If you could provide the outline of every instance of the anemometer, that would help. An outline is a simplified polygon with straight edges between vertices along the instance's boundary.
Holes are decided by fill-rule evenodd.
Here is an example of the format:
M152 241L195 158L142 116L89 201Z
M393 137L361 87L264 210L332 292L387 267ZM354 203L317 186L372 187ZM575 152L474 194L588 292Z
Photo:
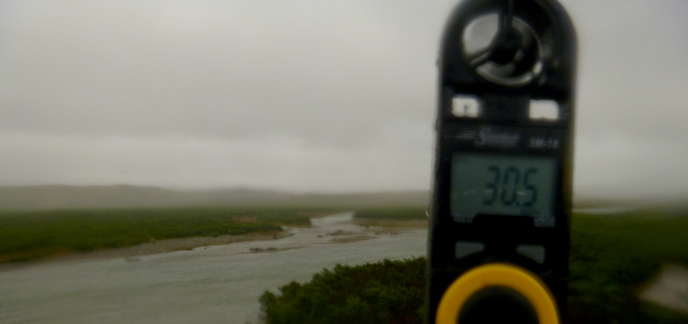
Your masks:
M439 89L433 193L429 231L427 323L560 323L566 307L574 131L574 84L576 57L576 37L571 21L562 6L554 0L464 0L451 14L444 31L439 57Z

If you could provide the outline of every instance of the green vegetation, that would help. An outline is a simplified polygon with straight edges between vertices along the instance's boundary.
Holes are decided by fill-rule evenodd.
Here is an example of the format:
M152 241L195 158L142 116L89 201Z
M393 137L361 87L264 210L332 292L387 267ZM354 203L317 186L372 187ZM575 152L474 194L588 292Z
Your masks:
M402 221L427 220L428 219L425 213L425 207L381 207L377 208L372 208L358 209L354 214L354 218L361 220L372 220L383 221L387 220Z
M121 209L25 211L8 211L0 212L0 262L31 260L61 253L80 252L130 246L161 239L201 236L210 236L214 237L227 234L233 235L259 232L282 231L281 225L304 226L311 225L307 214L318 212L314 210L290 208L238 208Z
M661 264L670 263L688 264L688 210L654 209L639 210L621 215L575 215L572 221L572 244L571 248L568 323L688 323L688 316L671 311L640 301L637 296L641 288L660 270ZM271 324L304 323L422 323L425 276L425 260L421 258L405 261L389 261L352 267L338 265L332 270L326 270L314 276L312 281L302 285L294 282L279 288L281 296L266 291L260 299L266 321Z
M685 323L688 319L668 311L640 302L637 297L640 288L659 272L662 263L688 264L688 212L664 209L642 209L620 215L576 215L572 222L572 240L570 256L569 323Z
M404 228L423 228L427 227L427 222L426 209L422 207L385 207L371 208L358 209L354 212L354 224L366 227L376 227L378 233L386 232L397 233L394 231Z
M425 220L427 219L425 207L380 207L378 208L372 208L358 209L354 214L354 218L359 219L382 220L393 220L397 221L406 220Z
M328 323L332 324L341 323L373 324L382 323L422 323L424 312L423 308L425 261L422 257L405 261L393 261L385 260L377 263L354 267L338 265L331 270L324 270L313 277L312 281L303 285L293 282L280 288L280 296L267 291L259 298L268 323L277 324L298 323L303 324Z

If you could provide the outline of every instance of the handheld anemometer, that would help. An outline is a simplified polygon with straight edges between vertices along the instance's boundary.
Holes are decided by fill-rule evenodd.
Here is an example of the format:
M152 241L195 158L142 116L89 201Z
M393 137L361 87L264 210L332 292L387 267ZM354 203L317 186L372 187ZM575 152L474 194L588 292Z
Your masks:
M566 309L574 133L574 87L576 56L576 38L573 26L563 7L554 0L464 0L451 14L443 34L439 56L439 88L433 192L429 230L427 323L560 323Z

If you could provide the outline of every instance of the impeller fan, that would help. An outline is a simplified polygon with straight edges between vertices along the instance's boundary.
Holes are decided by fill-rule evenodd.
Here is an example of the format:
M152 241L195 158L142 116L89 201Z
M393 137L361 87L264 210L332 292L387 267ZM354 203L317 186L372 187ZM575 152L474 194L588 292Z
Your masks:
M490 13L477 17L467 25L462 35L464 58L469 66L479 75L490 82L508 86L517 86L527 84L542 72L542 60L544 56L540 40L534 30L525 22L514 15L513 0L507 0L499 13Z

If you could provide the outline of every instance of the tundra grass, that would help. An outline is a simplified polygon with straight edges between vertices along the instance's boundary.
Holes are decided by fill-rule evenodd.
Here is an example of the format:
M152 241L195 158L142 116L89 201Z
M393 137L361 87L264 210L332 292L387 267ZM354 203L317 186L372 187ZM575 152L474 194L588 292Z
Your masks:
M642 288L656 276L664 263L674 263L688 266L688 209L648 208L622 214L608 215L593 215L577 214L573 216L571 227L571 241L568 312L566 324L593 323L688 323L688 316L639 300L638 295ZM350 323L385 322L422 323L423 316L424 289L418 289L409 294L409 287L422 287L425 283L425 258L404 261L384 262L353 267L339 265L315 275L311 282L303 284L293 282L278 289L281 295L266 291L261 298L262 310L267 323ZM384 219L395 218L389 215L417 215L417 213L378 209L377 213L361 214L374 219ZM356 287L356 290L347 290L340 287ZM390 271L400 272L388 278ZM358 278L355 286L351 282L352 278Z
M639 210L617 215L588 215L578 214L573 217L571 238L569 296L569 323L686 323L688 317L640 301L637 296L640 291L660 270L662 264L673 263L688 266L688 211L662 208L640 209Z
M354 214L354 218L358 219L381 220L393 220L398 221L409 220L427 220L426 211L426 207L379 207L377 208L368 208L356 210Z
M426 207L369 207L369 208L359 209L354 212L354 223L360 226L369 227L379 227L386 228L390 230L405 228L423 228L427 227Z
M83 252L104 249L126 247L156 240L186 237L232 235L283 230L280 225L305 226L310 225L310 220L304 213L315 211L293 208L256 208L224 208L146 209L63 210L27 211L8 211L0 212L0 262L31 260L61 253Z

